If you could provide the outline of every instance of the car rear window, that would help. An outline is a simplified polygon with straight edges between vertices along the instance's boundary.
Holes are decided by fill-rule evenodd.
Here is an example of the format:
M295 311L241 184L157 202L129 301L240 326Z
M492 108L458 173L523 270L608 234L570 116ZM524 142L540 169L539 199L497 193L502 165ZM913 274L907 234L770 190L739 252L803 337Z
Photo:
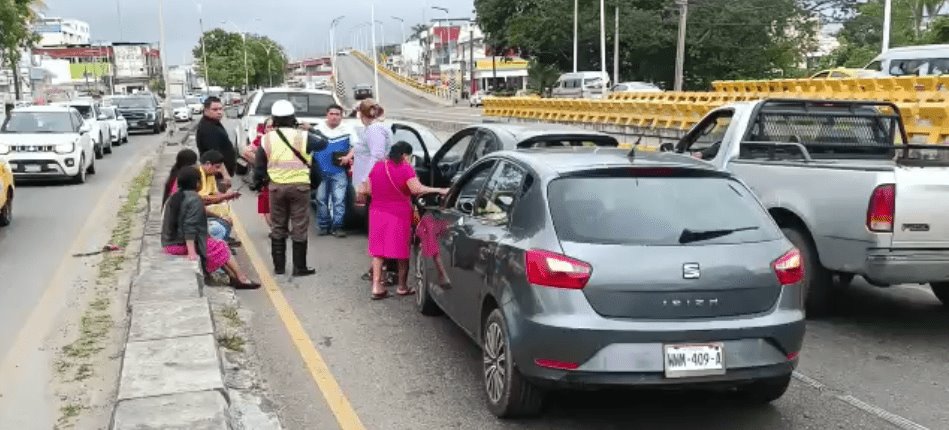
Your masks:
M670 177L640 176L615 176L567 177L553 180L548 188L550 210L557 236L563 241L602 244L669 245L698 245L743 243L775 240L780 237L769 216L749 190L736 181L720 176L674 176ZM717 232L704 237L701 232ZM721 231L739 229L730 233Z
M521 149L536 148L580 147L617 147L619 144L617 140L610 136L541 136L521 141L516 146Z
M287 100L291 102L295 109L295 115L298 117L320 117L325 116L328 108L336 103L333 97L327 94L317 94L300 92L296 93L284 92L269 92L262 95L255 112L255 115L264 116L269 116L271 112L271 108L274 103L280 100Z

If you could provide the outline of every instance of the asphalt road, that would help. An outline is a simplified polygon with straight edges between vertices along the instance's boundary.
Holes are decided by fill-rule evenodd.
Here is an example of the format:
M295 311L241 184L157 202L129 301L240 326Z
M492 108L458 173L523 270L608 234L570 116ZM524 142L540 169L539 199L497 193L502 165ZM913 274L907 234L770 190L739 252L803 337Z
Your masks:
M265 291L239 291L243 306L255 313L251 324L266 379L281 420L288 429L343 429L328 404L339 405L339 397L318 387L297 347L301 334L310 340L338 383L342 393L367 429L619 429L642 428L683 429L949 429L949 410L941 406L949 400L949 376L945 370L949 346L949 315L926 288L911 285L879 290L859 281L843 294L837 317L809 322L799 371L785 397L766 407L748 407L708 393L629 392L559 393L552 397L544 417L528 421L498 421L485 410L480 380L480 350L446 317L428 318L415 312L412 297L370 301L369 283L360 279L368 261L365 236L357 233L345 239L315 236L315 229L310 237L310 262L318 271L316 276L298 279L278 278L279 287L306 333L289 332ZM255 252L265 271L270 271L267 227L256 213L254 197L249 195L234 204ZM421 109L411 95L388 94L395 89L382 82L382 100L394 117L409 109ZM345 57L339 65L348 84L363 78L350 78L363 65ZM446 108L429 109L433 117ZM241 264L251 264L244 255Z
M17 183L13 224L0 230L0 429L6 413L30 416L43 409L43 403L51 393L46 392L53 351L47 351L43 346L44 339L64 323L61 318L80 289L87 287L81 280L96 270L87 259L71 257L75 253L95 251L107 243L123 185L135 175L142 159L157 149L160 136L132 134L129 143L114 148L113 154L96 161L97 174L88 176L87 183L79 185L51 182ZM36 416L34 424L39 425L48 417Z

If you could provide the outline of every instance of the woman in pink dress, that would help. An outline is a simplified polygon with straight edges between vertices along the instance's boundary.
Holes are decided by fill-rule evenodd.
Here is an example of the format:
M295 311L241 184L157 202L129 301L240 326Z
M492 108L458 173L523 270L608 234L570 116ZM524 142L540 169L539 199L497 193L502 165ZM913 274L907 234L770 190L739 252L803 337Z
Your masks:
M420 183L409 160L412 153L412 146L405 142L397 142L390 150L387 159L380 161L374 165L368 176L369 188L372 202L369 206L368 252L372 259L372 300L387 298L389 294L382 281L382 266L385 259L398 259L398 286L395 294L406 296L416 292L407 287L408 268L412 233L413 209L411 200L413 195L433 193L445 194L449 190L442 188L431 188Z

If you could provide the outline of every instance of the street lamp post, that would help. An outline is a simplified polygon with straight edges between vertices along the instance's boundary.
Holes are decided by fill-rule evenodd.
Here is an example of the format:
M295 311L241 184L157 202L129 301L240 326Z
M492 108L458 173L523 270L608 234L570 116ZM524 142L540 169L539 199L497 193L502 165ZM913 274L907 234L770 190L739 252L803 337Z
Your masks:
M378 71L378 56L375 51L376 42L375 35L375 27L374 22L376 22L375 15L374 2L371 6L371 19L369 24L371 31L371 37L373 57L374 85L374 94L377 101L381 101L381 89L379 88Z
M574 0L574 15L573 38L573 72L576 73L577 71L578 44L578 0Z
M163 6L164 0L158 0L159 22L160 37L159 44L159 52L162 70L162 75L165 85L164 112L169 113L170 111L170 99L168 92L168 86L169 82L167 62L167 47L165 41L165 32L163 12Z
M246 35L236 24L231 21L222 21L222 25L227 24L231 24L242 36L244 59L245 79L244 94L247 94L249 91L249 78L248 57L247 48Z
M199 16L199 25L201 33L202 62L204 71L205 85L207 93L210 94L210 87L211 85L208 74L209 66L207 62L207 58L205 44L205 34L203 26L203 19L202 6L199 2L197 5Z
M406 42L406 39L404 29L404 19L397 17L394 16L391 18L400 22L400 30L402 38L402 45L404 46ZM400 49L400 55L401 53L401 47Z
M332 64L331 64L333 80L338 79L337 74L337 49L336 45L335 34L336 28L339 23L345 16L341 15L333 19L330 26L330 42L331 58Z

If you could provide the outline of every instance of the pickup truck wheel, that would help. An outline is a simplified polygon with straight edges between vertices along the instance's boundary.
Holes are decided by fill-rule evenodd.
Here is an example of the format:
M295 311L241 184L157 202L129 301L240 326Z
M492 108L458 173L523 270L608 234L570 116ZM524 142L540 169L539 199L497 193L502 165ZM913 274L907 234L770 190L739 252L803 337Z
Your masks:
M804 277L802 281L805 297L805 308L808 316L824 316L829 314L833 306L833 280L832 273L822 266L819 260L817 252L809 235L796 228L781 228L784 234L801 253L804 264Z
M929 284L932 291L941 302L945 306L949 307L949 282L935 282Z

